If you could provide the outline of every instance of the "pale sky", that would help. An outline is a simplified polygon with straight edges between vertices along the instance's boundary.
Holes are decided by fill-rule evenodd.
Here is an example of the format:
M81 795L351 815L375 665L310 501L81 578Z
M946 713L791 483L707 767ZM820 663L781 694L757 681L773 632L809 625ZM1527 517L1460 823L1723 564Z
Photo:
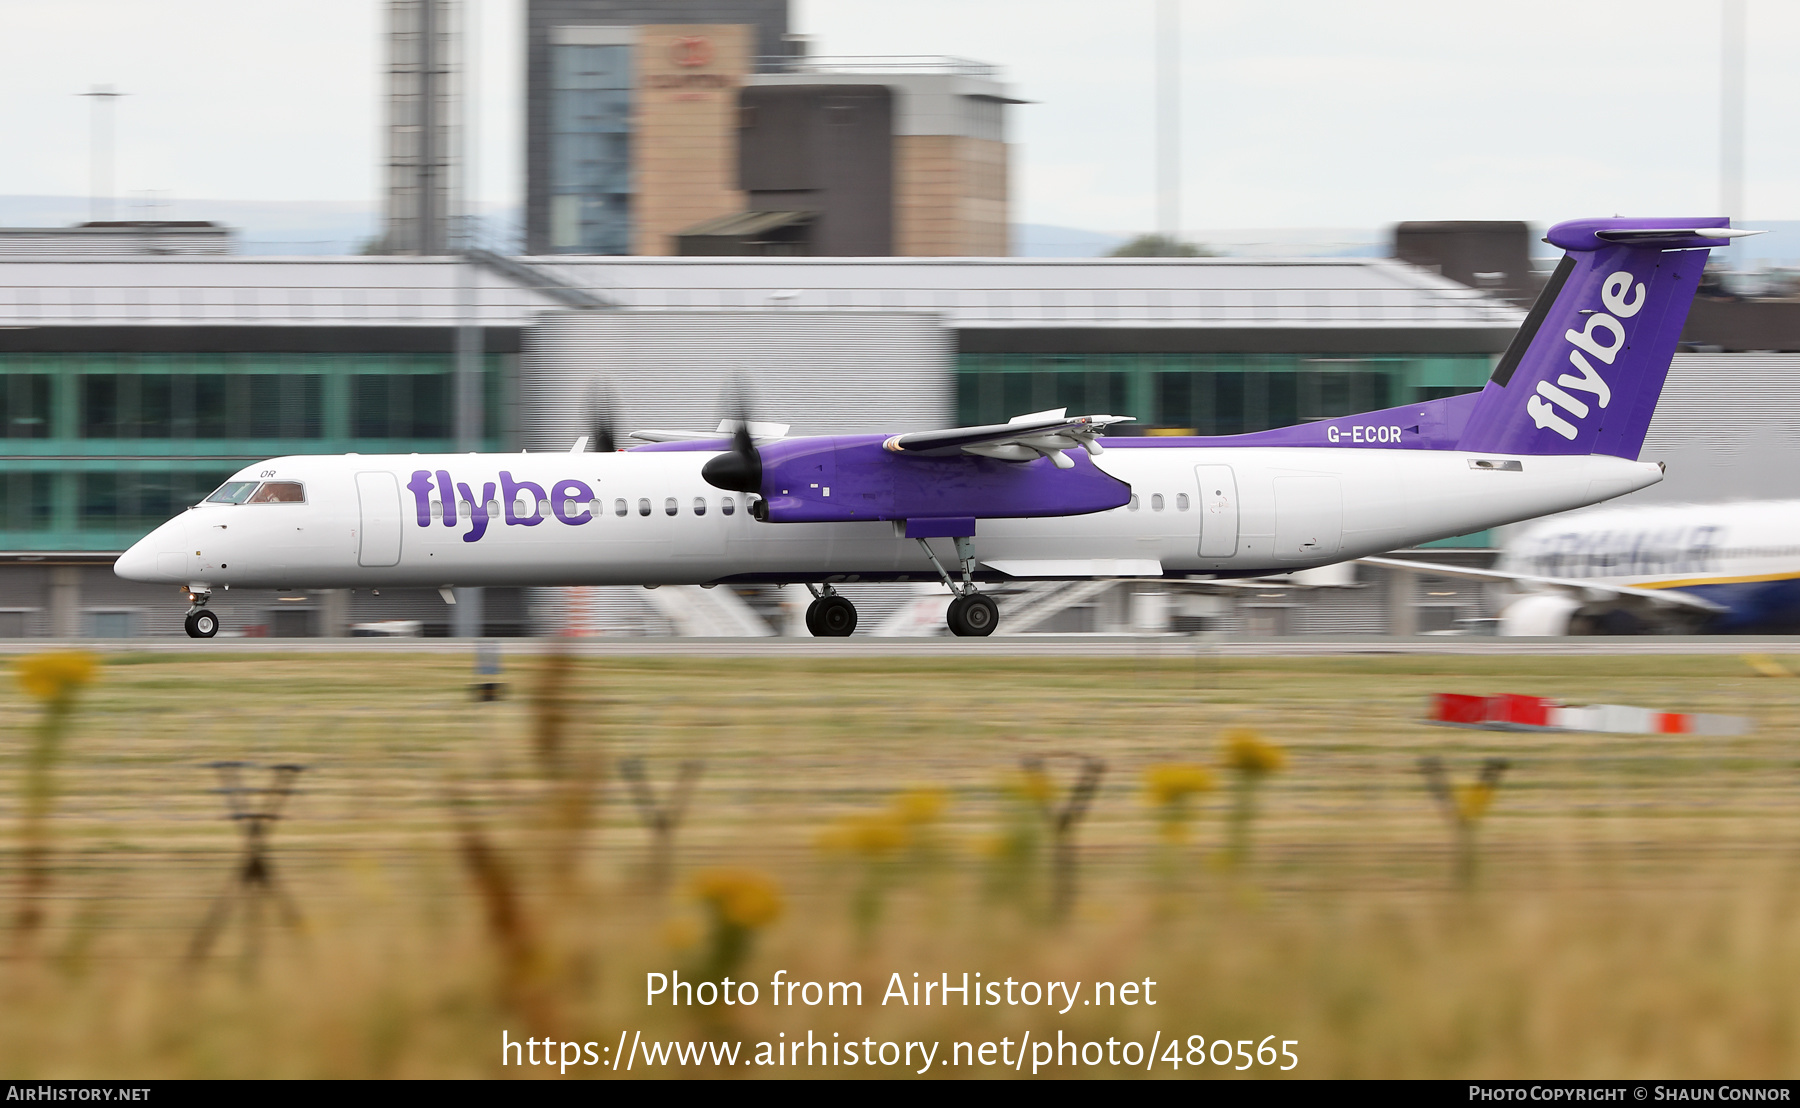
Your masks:
M1182 0L1184 228L1372 226L1404 219L1558 219L1595 214L1708 215L1718 210L1719 0L1510 0L1506 3L1308 0L1253 4ZM178 199L327 200L377 206L381 5L377 0L0 0L0 195L88 193L88 102L77 95L97 83L119 87L116 194L163 189ZM826 55L952 54L997 64L1026 105L1012 110L1014 220L1121 232L1154 223L1153 0L794 0L792 25ZM1749 0L1748 218L1800 219L1800 68L1787 60L1800 33L1800 4ZM521 0L474 0L479 12L480 173L484 200L516 204L522 189Z

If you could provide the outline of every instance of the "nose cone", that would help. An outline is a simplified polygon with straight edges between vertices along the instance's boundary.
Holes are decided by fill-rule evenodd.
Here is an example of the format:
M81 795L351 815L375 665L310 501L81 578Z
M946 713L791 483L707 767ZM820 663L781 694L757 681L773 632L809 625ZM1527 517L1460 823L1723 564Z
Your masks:
M187 549L186 522L184 517L178 517L162 525L128 549L115 562L114 573L123 579L147 583L170 584L187 584L189 577L188 573L190 553Z
M154 580L149 574L153 572L155 567L155 555L146 548L147 539L138 541L117 559L114 566L114 574L125 580L148 582Z

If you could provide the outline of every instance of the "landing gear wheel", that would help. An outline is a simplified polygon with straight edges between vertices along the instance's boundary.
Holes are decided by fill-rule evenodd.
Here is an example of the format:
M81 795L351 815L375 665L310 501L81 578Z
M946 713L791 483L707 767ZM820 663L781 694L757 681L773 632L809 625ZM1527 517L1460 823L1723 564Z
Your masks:
M219 620L215 614L205 609L199 609L189 613L185 619L184 626L187 636L195 638L210 638L215 636L219 629Z
M808 609L808 625L816 637L849 637L857 625L857 613L853 604L842 595L832 594L819 598Z
M985 637L992 634L998 623L998 609L994 601L984 594L974 593L958 597L952 601L946 613L946 621L953 635L961 637Z

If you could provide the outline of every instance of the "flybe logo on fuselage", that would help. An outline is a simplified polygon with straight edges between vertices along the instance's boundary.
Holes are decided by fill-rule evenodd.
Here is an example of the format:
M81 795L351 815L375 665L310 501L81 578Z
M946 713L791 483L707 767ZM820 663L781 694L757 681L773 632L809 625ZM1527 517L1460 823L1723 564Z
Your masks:
M1646 290L1627 270L1609 274L1602 286L1602 302L1606 312L1585 310L1586 321L1582 330L1568 329L1564 336L1572 346L1567 355L1575 373L1562 373L1553 385L1549 380L1540 381L1525 407L1538 429L1549 428L1569 441L1575 439L1579 430L1573 420L1585 420L1590 414L1589 402L1573 395L1570 390L1588 393L1599 408L1607 408L1611 398L1610 386L1588 357L1610 367L1627 342L1623 320L1635 316L1644 307Z
M415 496L417 526L424 528L432 525L432 494L435 488L441 502L443 527L459 527L459 500L469 515L470 530L461 536L464 542L480 541L492 521L491 506L497 498L507 526L536 526L546 521L537 506L548 499L552 516L565 525L578 526L590 522L594 516L589 506L596 496L591 485L576 479L557 480L548 491L536 482L515 480L509 471L499 471L499 482L483 482L478 496L469 483L453 482L450 474L443 470L433 471L415 470L406 486ZM530 511L520 512L520 502L530 503Z

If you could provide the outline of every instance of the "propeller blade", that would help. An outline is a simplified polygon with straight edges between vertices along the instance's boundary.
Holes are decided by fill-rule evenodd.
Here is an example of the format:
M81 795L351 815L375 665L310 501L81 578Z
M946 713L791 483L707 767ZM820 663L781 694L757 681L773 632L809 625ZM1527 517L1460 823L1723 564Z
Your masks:
M744 493L759 493L762 481L764 467L750 430L750 415L742 387L734 387L731 405L735 427L732 433L730 450L710 460L703 465L701 473L704 480L717 488Z
M615 430L616 422L614 415L616 408L611 390L596 383L590 390L587 421L590 428L589 444L595 452L608 453L615 452L618 448Z

